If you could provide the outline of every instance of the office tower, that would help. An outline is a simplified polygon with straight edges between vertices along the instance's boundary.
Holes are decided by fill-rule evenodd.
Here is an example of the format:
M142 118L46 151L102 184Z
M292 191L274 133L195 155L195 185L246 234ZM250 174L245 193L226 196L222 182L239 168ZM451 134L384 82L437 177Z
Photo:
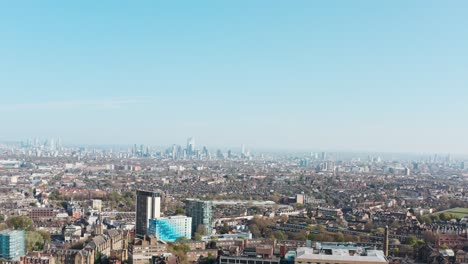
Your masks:
M172 158L174 161L177 157L177 148L175 144L173 144L172 149L171 156L172 154Z
M163 241L174 242L179 238L184 237L191 240L192 228L192 218L184 216L171 216L169 217L165 217L154 219L149 219L148 235L152 235Z
M202 154L204 158L209 159L210 154L206 146L205 147L204 145Z
M220 149L218 149L217 152L216 157L217 155L217 159L222 160L224 159L224 155Z
M0 232L0 259L5 259L9 261L19 261L21 256L25 256L25 234L24 230L15 230L7 229Z
M147 232L150 218L151 219L160 217L161 195L157 192L139 190L137 191L136 214L136 222L135 233L137 237L143 237Z
M463 170L467 170L468 168L468 161L463 161L461 164L461 169Z
M193 137L191 137L187 139L187 154L188 156L192 156L194 154L195 148L195 141Z
M56 139L52 138L50 140L50 148L51 150L55 150L55 140Z
M322 152L321 154L321 158L323 161L326 160L327 156L327 153L326 152Z
M241 146L241 155L244 156L245 154L245 146L243 143Z
M404 170L404 174L407 176L410 176L411 172L409 168L406 167Z
M212 216L213 212L212 209L213 205L211 201L204 201L192 199L187 199L185 202L186 206L185 208L187 216L192 218L192 231L195 233L199 225L203 225L205 228L205 234L209 236L212 232Z

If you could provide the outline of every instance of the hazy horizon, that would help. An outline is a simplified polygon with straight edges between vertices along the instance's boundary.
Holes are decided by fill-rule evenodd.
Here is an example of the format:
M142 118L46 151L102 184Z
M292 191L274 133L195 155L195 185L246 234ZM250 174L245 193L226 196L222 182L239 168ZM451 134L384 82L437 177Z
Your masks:
M448 156L457 160L463 160L468 159L468 153L455 153L433 152L399 152L372 150L346 149L334 149L326 148L322 149L312 148L274 148L276 147L258 148L244 145L246 150L256 155L261 154L280 154L306 156L314 154L320 155L324 152L332 156L336 159L335 155L344 156L351 158L367 158L371 156L374 158L380 157L389 160L393 159L398 160L405 159L409 160L420 159L434 158L434 155L443 160ZM48 138L38 138L39 142L43 143L52 139L56 140L60 138L64 147L71 148L83 147L101 149L112 149L116 151L123 151L131 149L135 144L139 148L140 146L149 147L153 150L163 151L169 149L173 145L185 147L186 142L181 141L164 144L138 143L96 144L88 144L76 142L68 142L59 137L50 137ZM226 152L230 150L236 153L240 153L242 144L238 146L228 145L212 145L201 142L196 144L196 148L200 150L205 147L212 152L219 150ZM11 144L19 145L27 140L34 140L34 136L24 140L4 140L0 139L0 144L12 145Z
M251 149L286 149L402 153L437 153L468 154L468 103L468 16L468 2L397 1L391 2L359 1L299 1L284 3L259 0L227 2L204 1L159 3L151 1L120 3L109 1L84 1L76 2L44 1L25 4L13 2L0 3L0 114L2 118L0 141L60 137L67 143L94 145L123 144L143 144L154 145L185 144L186 137L193 136L199 146L247 146Z

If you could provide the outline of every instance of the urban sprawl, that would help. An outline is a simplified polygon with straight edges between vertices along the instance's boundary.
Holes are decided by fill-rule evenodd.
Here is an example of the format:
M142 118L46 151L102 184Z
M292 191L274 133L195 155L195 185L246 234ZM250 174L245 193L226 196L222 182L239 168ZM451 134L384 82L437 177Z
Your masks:
M0 144L0 263L43 264L147 264L151 263L184 264L188 263L221 264L410 263L468 263L468 201L467 196L468 160L446 154L408 155L317 152L268 152L250 151L243 145L235 149L212 149L196 146L194 138L188 138L186 144L157 147L140 145L124 146L80 146L64 145L60 139L37 139Z

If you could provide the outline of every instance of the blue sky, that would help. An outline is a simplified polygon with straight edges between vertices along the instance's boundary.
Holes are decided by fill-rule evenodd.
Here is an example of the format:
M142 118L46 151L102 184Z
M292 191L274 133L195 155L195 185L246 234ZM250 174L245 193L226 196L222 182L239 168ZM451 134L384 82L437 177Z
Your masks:
M68 143L139 143L159 145L185 142L186 137L195 136L198 145L219 146L238 146L243 143L251 148L312 149L414 152L437 152L468 153L468 15L468 1L262 1L240 0L233 1L6 1L0 3L0 113L2 120L0 140L19 140L30 137L61 137Z

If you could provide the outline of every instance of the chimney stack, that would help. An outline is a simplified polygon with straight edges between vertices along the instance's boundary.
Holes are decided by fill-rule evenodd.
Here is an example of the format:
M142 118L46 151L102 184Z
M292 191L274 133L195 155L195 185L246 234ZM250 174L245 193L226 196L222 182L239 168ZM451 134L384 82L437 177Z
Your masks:
M388 226L385 227L384 240L383 249L385 257L388 257L389 253L389 230Z

